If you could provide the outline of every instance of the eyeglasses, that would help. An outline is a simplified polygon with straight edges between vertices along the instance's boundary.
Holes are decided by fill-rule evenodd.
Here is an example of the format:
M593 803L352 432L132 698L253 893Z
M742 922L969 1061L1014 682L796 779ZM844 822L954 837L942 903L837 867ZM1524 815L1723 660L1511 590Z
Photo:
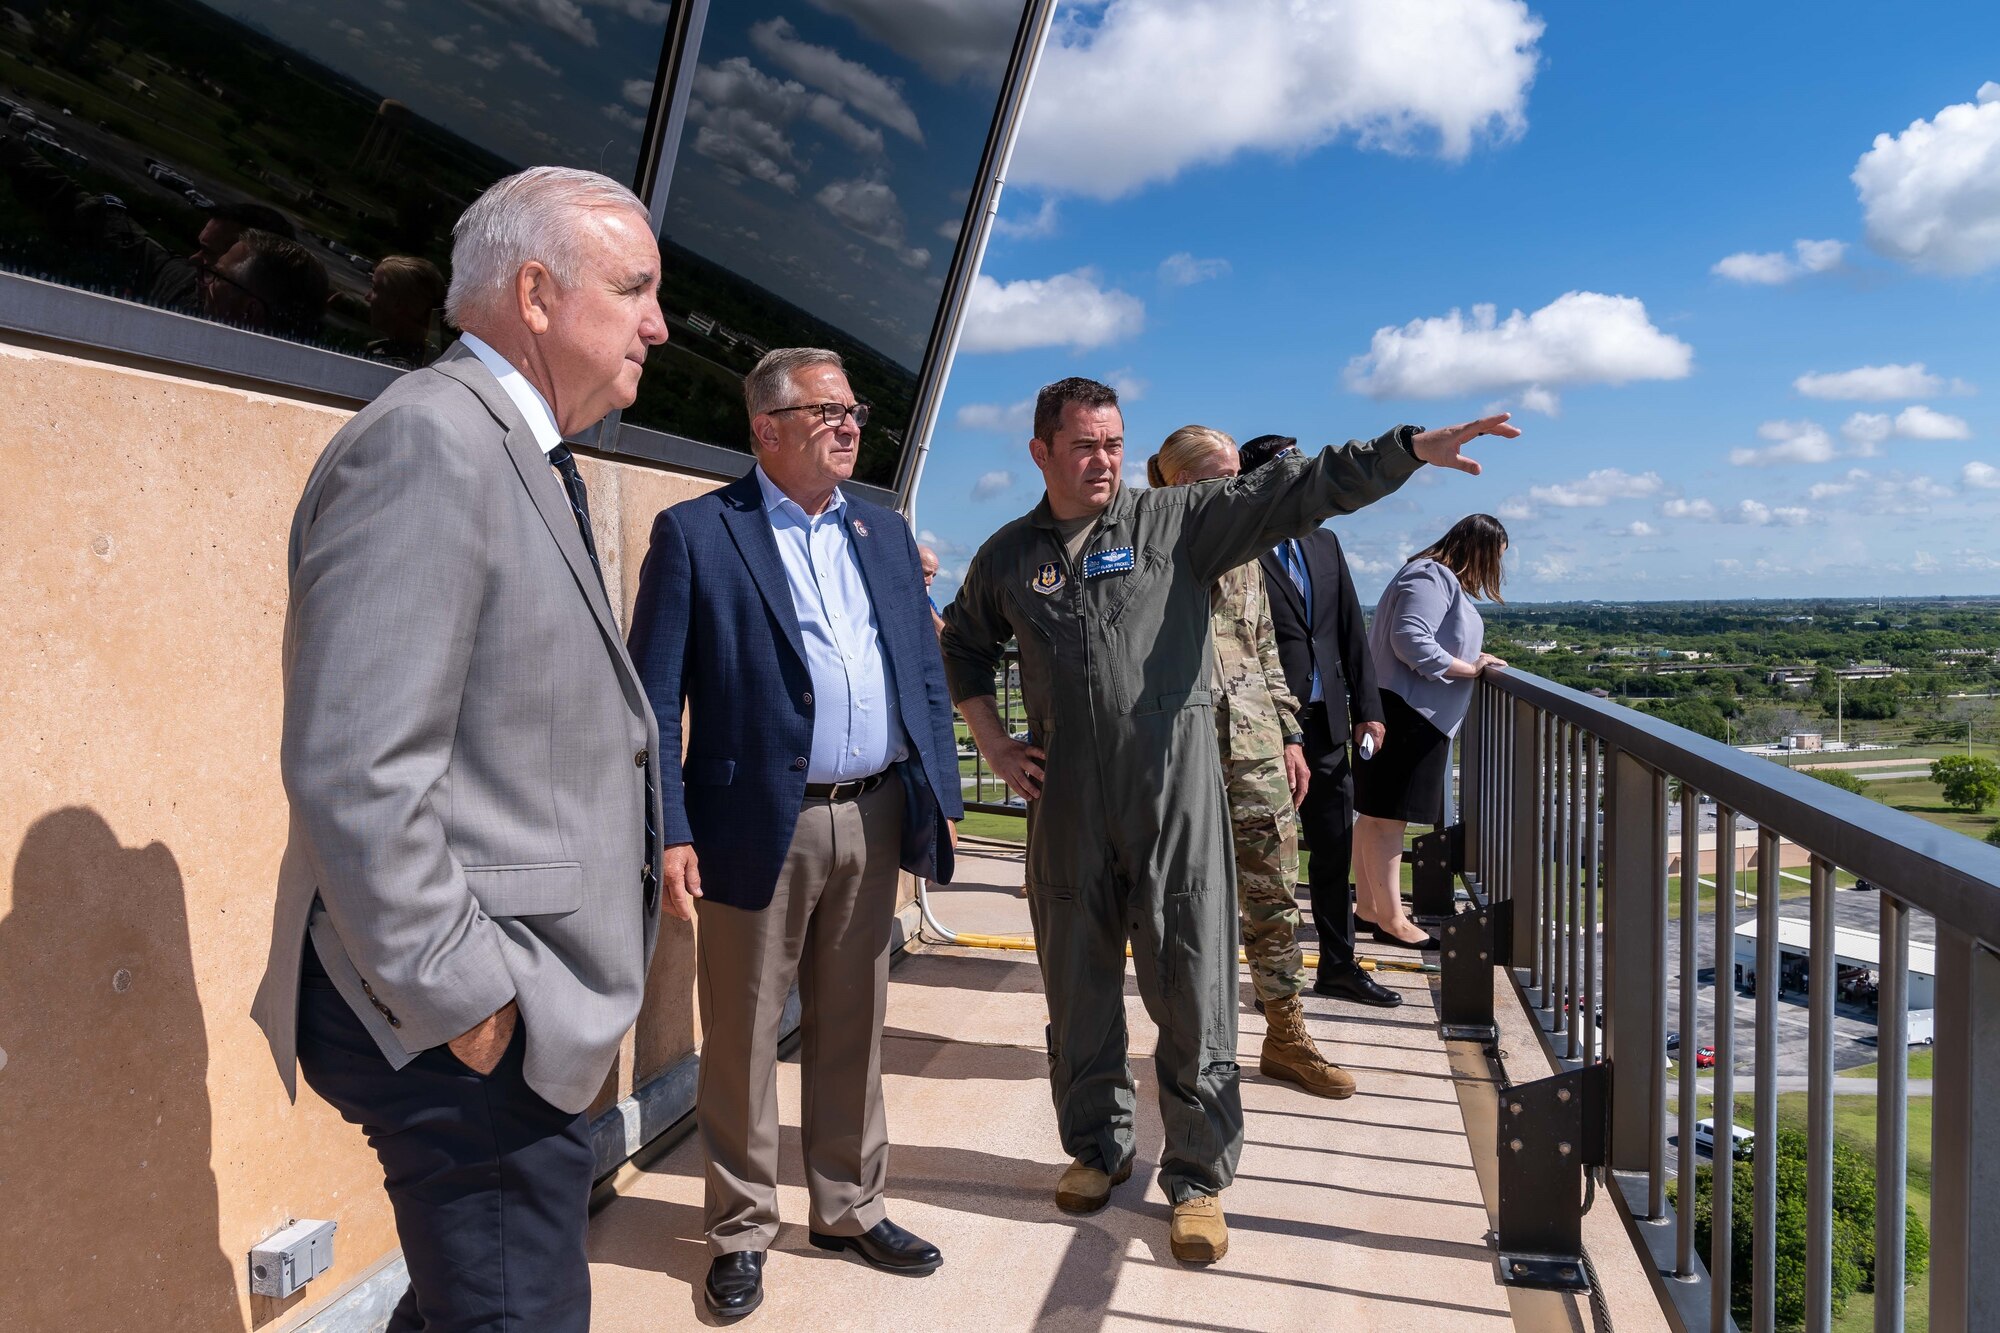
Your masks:
M798 405L769 409L770 414L789 412L813 412L818 414L821 421L826 426L838 428L846 417L851 416L857 429L865 427L870 415L870 407L864 403L849 405L829 401L820 403Z

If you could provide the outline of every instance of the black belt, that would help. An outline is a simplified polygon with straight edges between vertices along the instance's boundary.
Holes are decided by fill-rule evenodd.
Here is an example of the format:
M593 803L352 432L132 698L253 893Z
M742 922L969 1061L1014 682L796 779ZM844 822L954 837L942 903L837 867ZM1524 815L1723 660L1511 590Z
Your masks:
M884 770L868 777L833 783L806 783L805 796L810 799L843 800L852 799L877 789L886 780L889 770Z

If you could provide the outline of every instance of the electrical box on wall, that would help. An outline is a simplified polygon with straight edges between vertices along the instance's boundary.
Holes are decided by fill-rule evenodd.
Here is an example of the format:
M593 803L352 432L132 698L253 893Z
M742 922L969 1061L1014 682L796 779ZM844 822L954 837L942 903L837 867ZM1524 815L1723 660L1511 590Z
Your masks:
M294 1220L256 1245L250 1253L250 1286L252 1294L277 1298L288 1297L332 1265L333 1259L333 1238L338 1224L329 1220Z

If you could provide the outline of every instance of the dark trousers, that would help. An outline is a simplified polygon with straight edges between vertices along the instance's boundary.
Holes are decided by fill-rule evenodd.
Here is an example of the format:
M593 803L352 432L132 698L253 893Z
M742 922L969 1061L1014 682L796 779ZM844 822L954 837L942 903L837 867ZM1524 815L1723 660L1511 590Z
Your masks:
M328 977L309 941L302 970L298 1040L298 1061L307 1083L348 1121L363 1128L382 1165L411 1284L386 1326L397 1333L588 1333L590 1288L585 1242L593 1163L584 1116L554 1109L526 1084L522 1072L525 1033L518 1025L509 1049L489 1075L479 1076L442 1046L425 1051L400 1070L392 1068Z
M1353 818L1353 785L1346 734L1333 734L1324 704L1310 704L1304 712L1304 752L1311 774L1306 798L1299 811L1301 830L1310 853L1308 872L1311 911L1319 945L1319 972L1326 976L1355 963L1353 901L1350 877Z

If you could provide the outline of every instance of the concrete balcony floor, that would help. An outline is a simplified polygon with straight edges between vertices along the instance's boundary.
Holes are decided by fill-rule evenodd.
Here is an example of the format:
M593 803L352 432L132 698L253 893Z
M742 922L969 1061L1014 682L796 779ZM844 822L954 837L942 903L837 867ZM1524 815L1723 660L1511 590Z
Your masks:
M1169 1208L1155 1181L1161 1135L1150 1056L1154 1032L1128 973L1126 1002L1138 1096L1139 1166L1100 1214L1076 1219L1055 1209L1052 1189L1066 1159L1056 1139L1046 1077L1040 980L1032 953L928 947L893 969L882 1058L891 1137L890 1217L942 1248L945 1266L929 1278L899 1278L809 1246L798 1133L799 1069L795 1058L783 1062L782 1226L766 1265L766 1302L743 1326L772 1329L991 1330L1207 1329L1502 1330L1515 1326L1509 1291L1496 1283L1488 1214L1445 1048L1436 1038L1431 980L1418 972L1380 972L1407 1002L1387 1012L1306 996L1312 1033L1361 1083L1352 1100L1324 1101L1256 1073L1263 1028L1246 981L1239 1047L1247 1136L1235 1185L1224 1196L1232 1243L1225 1260L1203 1269L1178 1264L1168 1253ZM594 1329L614 1333L707 1324L699 1289L710 1258L701 1237L700 1151L692 1136L625 1180L593 1222ZM1026 931L1017 858L976 858L964 887L933 895L940 917L956 930Z

